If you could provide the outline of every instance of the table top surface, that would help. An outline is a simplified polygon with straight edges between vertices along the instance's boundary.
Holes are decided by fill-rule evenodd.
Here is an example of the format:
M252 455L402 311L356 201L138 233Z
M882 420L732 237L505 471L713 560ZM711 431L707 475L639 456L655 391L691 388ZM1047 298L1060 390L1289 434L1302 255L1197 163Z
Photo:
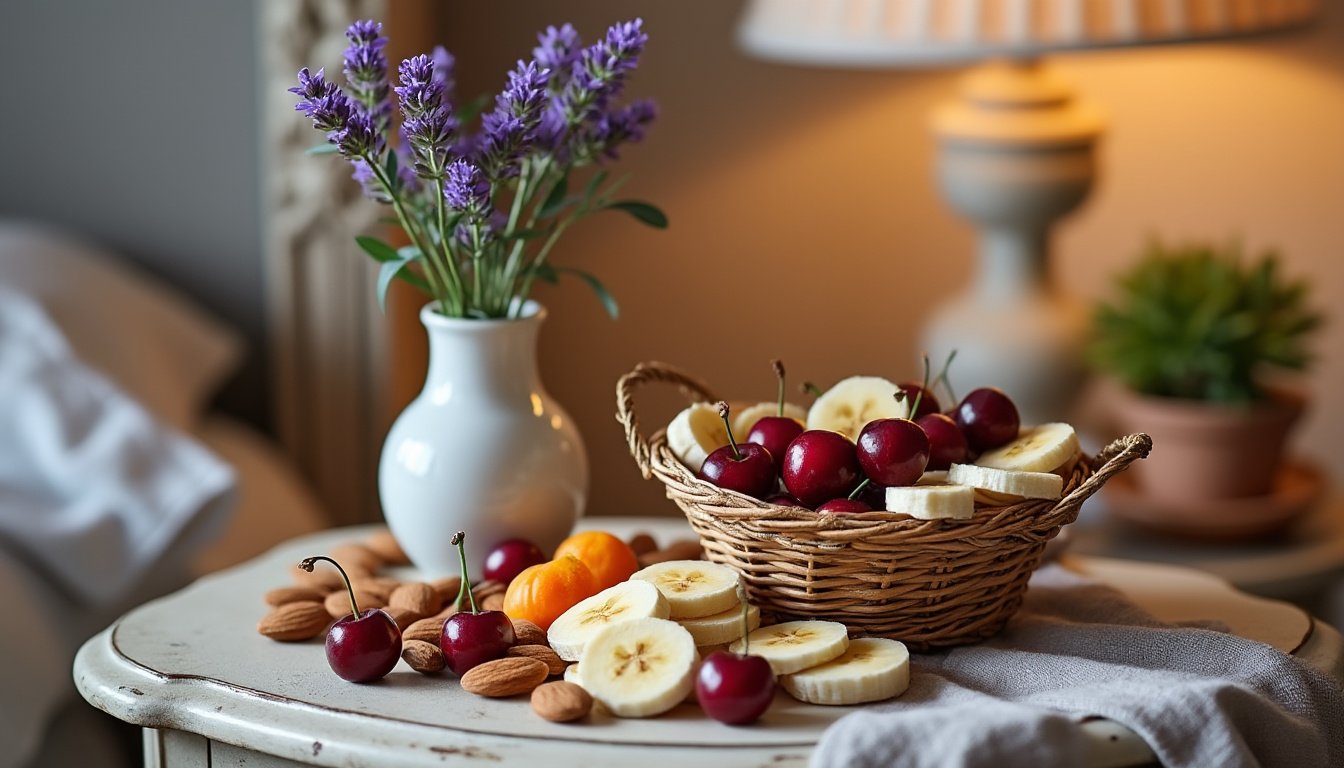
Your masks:
M260 597L268 589L289 583L288 567L302 558L363 537L365 529L342 529L296 539L251 562L203 579L179 592L137 608L81 648L75 667L76 684L90 703L120 719L143 726L178 729L285 758L322 765L437 765L448 755L510 760L545 758L551 766L591 764L596 751L640 759L644 765L719 765L804 763L824 728L854 708L806 706L781 693L761 723L747 728L724 726L706 718L694 704L684 704L662 717L628 721L597 710L580 724L552 724L533 715L525 698L489 700L466 693L449 676L423 676L400 664L385 680L365 686L346 683L328 670L321 642L277 643L256 634L255 623L267 610ZM1121 589L1159 618L1170 620L1221 619L1236 633L1300 655L1337 676L1344 676L1344 656L1338 634L1291 606L1238 593L1216 578L1185 569L1091 558L1071 558L1066 564ZM1144 744L1118 724L1102 722L1087 725L1099 745L1096 765L1130 764L1143 759ZM646 529L662 542L691 534L684 521L602 517L584 523L623 535Z

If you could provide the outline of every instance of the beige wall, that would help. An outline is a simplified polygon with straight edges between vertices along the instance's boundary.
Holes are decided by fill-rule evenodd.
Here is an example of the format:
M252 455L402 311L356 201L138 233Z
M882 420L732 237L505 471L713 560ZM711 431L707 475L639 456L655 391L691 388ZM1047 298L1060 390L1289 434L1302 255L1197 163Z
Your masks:
M698 372L729 397L770 399L774 390L768 360L782 356L796 378L826 383L855 372L913 377L918 328L932 306L968 281L973 267L971 233L942 205L931 182L931 143L925 129L925 116L954 86L955 72L858 72L809 70L750 61L736 51L731 40L739 4L714 0L656 2L511 2L458 5L441 36L459 56L460 80L468 94L498 87L509 63L531 50L533 30L569 19L590 39L612 20L641 14L653 39L631 93L657 97L664 113L645 145L630 150L619 168L634 175L628 191L664 206L672 228L657 233L617 217L590 220L572 233L555 260L597 272L622 302L622 318L611 323L581 284L538 293L553 310L543 338L542 370L550 390L569 408L585 433L593 464L592 514L644 514L671 510L659 487L640 479L612 418L617 377L641 360L669 360ZM1317 304L1331 311L1344 301L1344 21L1339 14L1309 33L1250 46L1206 46L1060 57L1057 62L1113 119L1103 150L1103 177L1092 200L1059 234L1056 275L1064 289L1091 300L1104 293L1108 275L1130 263L1147 235L1241 237L1249 246L1279 245L1292 269L1314 277ZM1337 313L1319 341L1320 362L1309 383L1317 397L1300 445L1344 478L1344 331ZM664 395L640 409L655 426L671 416L676 399Z

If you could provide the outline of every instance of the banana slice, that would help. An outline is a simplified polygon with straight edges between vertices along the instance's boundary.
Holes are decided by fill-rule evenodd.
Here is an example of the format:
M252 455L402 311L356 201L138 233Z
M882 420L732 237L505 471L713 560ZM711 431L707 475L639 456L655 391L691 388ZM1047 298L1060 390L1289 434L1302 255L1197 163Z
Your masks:
M930 471L925 471L916 482L917 485L947 485L947 470L932 470Z
M879 638L861 638L851 641L843 655L829 662L792 674L781 676L779 681L784 690L800 701L824 705L851 705L884 700L901 694L908 688L910 679L909 654L905 645L898 641Z
M761 418L777 416L780 408L775 400L770 402L761 402L736 412L731 418L734 436L739 440L745 441L751 429ZM801 424L806 424L807 416L807 410L797 405L785 402L783 415L794 419Z
M821 664L841 656L849 645L848 633L844 624L829 621L805 620L787 622L759 628L748 635L750 653L765 658L776 675L790 674ZM745 645L740 638L729 646L730 651L741 654Z
M727 610L704 617L677 620L680 624L690 632L698 647L715 646L732 642L742 636L742 608L740 603ZM754 605L748 607L747 620L747 632L754 630L760 626L760 609ZM702 648L701 655L707 655Z
M953 519L962 520L971 518L974 513L974 492L972 488L960 485L923 484L921 478L921 484L914 486L895 486L886 488L886 509L892 512L903 513L920 520Z
M637 618L651 617L665 619L669 617L669 603L652 583L642 581L624 581L579 602L563 613L552 623L547 632L547 640L552 649L565 661L578 661L582 656L585 644L600 630L610 624Z
M684 465L693 472L698 473L709 454L718 448L728 444L729 440L726 428L714 405L707 403L696 403L681 411L669 424L666 431L669 448Z
M838 432L853 441L869 421L886 418L908 418L910 403L896 400L894 396L899 389L897 385L883 378L867 376L856 376L841 380L815 400L808 413L806 423L807 429L823 429Z
M948 471L948 483L967 486L1013 497L1055 500L1062 495L1063 479L1058 475L1046 472L1028 472L1007 470L974 465L952 464Z
M578 663L574 663L567 666L561 678L566 682L570 682L581 687L583 686Z
M740 605L737 594L739 575L729 567L706 561L679 560L653 564L633 574L630 580L640 580L652 583L667 601L670 607L670 618L676 620L710 616Z
M1018 438L1003 446L980 455L975 463L980 466L1026 472L1049 472L1069 462L1080 450L1079 440L1073 427L1066 423L1047 423L1022 430Z
M590 640L585 649L581 673L582 687L614 714L621 717L648 717L668 711L684 700L692 689L697 653L692 636L678 624L664 619L648 617L607 625Z

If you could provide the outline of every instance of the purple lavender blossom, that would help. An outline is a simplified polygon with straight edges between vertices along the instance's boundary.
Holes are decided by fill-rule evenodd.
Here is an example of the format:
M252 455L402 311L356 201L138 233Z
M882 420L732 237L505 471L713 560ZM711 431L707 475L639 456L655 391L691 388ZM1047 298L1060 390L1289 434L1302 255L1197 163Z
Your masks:
M335 144L342 155L349 159L380 155L383 149L383 137L376 124L374 117L356 109L349 117L344 128L335 132L333 136Z
M587 121L598 119L608 105L623 89L626 75L635 68L648 38L642 29L642 18L620 23L610 27L603 40L583 49L578 60L573 65L571 77L562 96L566 120L571 127Z
M458 159L449 164L444 189L444 197L450 207L478 219L486 216L490 208L490 183L479 167L466 160Z
M391 197L386 191L379 180L365 160L357 158L351 161L352 169L353 167L352 178L359 183L365 197L383 203L391 202Z
M548 26L546 30L538 35L539 46L533 49L533 56L539 66L554 73L569 72L579 57L581 42L577 33L571 24L567 23L560 27ZM556 83L551 83L553 89Z
M403 118L402 137L413 148L415 172L418 176L429 179L442 179L446 164L449 141L459 126L447 107L443 105L444 84L437 72L436 64L430 56L422 54L403 60L399 68L400 85L394 89L400 101Z
M338 86L325 80L323 69L312 75L307 68L302 68L298 74L299 86L287 90L301 97L295 108L313 121L314 127L329 134L329 140L334 140L334 133L344 129L351 115L355 110L355 106Z
M387 75L388 65L384 50L388 38L381 37L382 24L371 20L354 22L347 30L346 34L351 43L344 52L344 72L355 97L365 111L373 115L379 128L385 128L391 113Z
M520 60L508 76L508 83L504 91L497 96L495 109L482 117L482 135L479 151L481 165L491 179L509 178L518 172L517 162L527 145L534 141L546 101L546 87L549 71L539 67L536 61L524 62Z
M640 99L604 115L597 121L591 137L594 148L609 158L616 159L619 155L618 149L621 144L639 142L644 138L647 125L657 118L657 105L650 99Z
M435 46L431 53L433 64L433 80L440 85L445 103L451 102L453 98L456 84L455 79L455 57L442 46Z

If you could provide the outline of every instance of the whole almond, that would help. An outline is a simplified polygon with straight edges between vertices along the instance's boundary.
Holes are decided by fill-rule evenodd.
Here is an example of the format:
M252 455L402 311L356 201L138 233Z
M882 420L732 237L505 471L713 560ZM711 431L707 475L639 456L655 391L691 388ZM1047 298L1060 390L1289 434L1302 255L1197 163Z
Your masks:
M432 617L416 620L404 630L402 634L403 641L415 640L431 643L437 647L439 646L444 620Z
M269 606L277 606L292 602L303 601L322 601L326 593L309 587L281 587L267 592L263 599Z
M434 589L439 596L441 601L445 604L455 600L459 595L461 584L461 579L457 576L439 578L429 583Z
M528 692L544 682L550 674L548 665L534 658L507 656L483 663L467 671L461 678L460 682L462 689L477 695L494 698L512 696Z
M355 543L350 543L334 547L328 555L346 568L354 567L370 573L375 573L384 566L384 562L380 557L364 545Z
M479 608L483 611L497 611L502 610L504 603L504 593L495 593L487 596L483 599L479 601Z
M335 590L344 588L344 583L338 571L323 563L310 572L304 570L295 565L290 568L291 575L298 586L314 589L320 591L325 594Z
M541 629L537 624L525 619L513 619L512 622L516 639L515 646L537 645L544 646L549 646L546 631Z
M638 556L639 563L645 567L652 564L677 560L695 560L702 559L702 551L699 541L687 539L674 542L666 548Z
M551 722L569 722L586 716L592 710L593 700L590 694L580 686L573 683L562 681L555 681L541 685L532 691L531 706L538 715Z
M412 624L422 617L418 614L405 608L389 606L383 609L392 617L398 628L404 632Z
M445 658L437 643L430 643L418 640L407 640L403 638L402 657L413 670L425 674L430 674L438 672L444 668L446 663Z
M376 597L385 605L391 594L401 583L396 579L384 576L370 576L351 580L356 590L364 592Z
M349 594L344 590L339 590L327 594L324 601L324 606L331 617L339 619L351 614L351 608ZM356 589L355 594L357 604L361 611L373 608L381 608L386 604L386 600L381 600L375 595Z
M546 664L548 668L550 676L559 675L563 673L568 664L562 659L549 647L542 645L516 645L508 649L507 655L511 657L523 657L536 659Z
M372 534L363 542L365 546L381 559L384 563L394 565L407 565L411 562L389 530L383 529Z
M627 543L636 555L640 555L656 551L658 548L656 542L651 535L645 532L637 532Z
M507 589L507 585L499 581L493 580L483 580L473 585L472 591L477 603L494 594L503 594Z
M259 633L274 640L285 641L300 641L310 639L322 634L332 621L322 602L310 601L295 601L278 606L260 620L257 629Z
M390 595L388 601L388 606L401 607L413 611L422 617L434 615L441 607L441 601L433 588L428 584L420 582L406 582L397 587Z

